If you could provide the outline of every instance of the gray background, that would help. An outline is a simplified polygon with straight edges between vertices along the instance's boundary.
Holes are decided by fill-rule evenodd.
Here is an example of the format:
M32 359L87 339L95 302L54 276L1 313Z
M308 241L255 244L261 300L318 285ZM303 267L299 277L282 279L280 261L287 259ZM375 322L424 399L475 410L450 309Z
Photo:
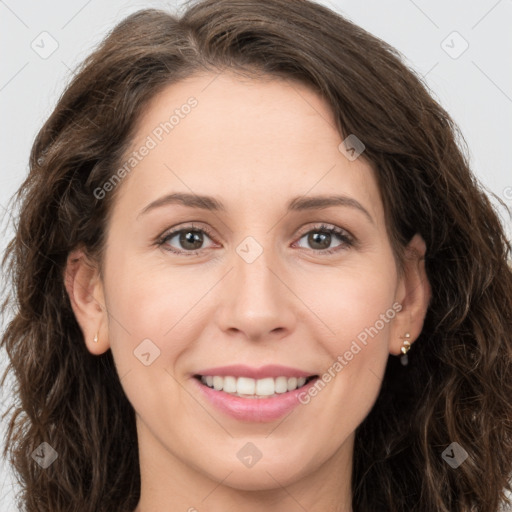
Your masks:
M512 52L512 0L451 0L365 0L324 0L319 2L337 11L373 34L394 46L403 54L408 65L423 75L434 96L448 111L461 129L470 151L472 168L484 186L512 206L512 176L509 155L512 132L512 71L510 63ZM0 168L0 218L7 211L8 201L28 171L28 156L34 137L53 108L78 63L82 61L116 23L136 10L148 7L161 8L174 11L181 2L75 0L66 2L54 0L42 2L30 1L0 0L0 37L2 48L2 59L0 69L0 141L2 158ZM0 511L15 511L13 496L17 488L10 471L0 458ZM5 368L5 353L0 355L0 372ZM2 413L7 400L6 392L1 393ZM4 250L7 239L1 238L0 253ZM3 217L4 224L10 220L8 211ZM508 218L507 231L512 235L512 227ZM58 48L49 56L53 44ZM505 210L499 210L505 219ZM0 433L4 436L5 424Z

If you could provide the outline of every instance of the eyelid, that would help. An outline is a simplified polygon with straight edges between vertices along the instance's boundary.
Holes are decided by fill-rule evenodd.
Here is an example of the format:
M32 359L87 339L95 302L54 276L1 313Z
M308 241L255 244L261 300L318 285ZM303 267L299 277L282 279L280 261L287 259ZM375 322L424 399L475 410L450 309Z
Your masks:
M183 231L201 231L205 233L208 237L214 241L216 241L216 237L211 229L205 225L201 223L194 223L194 221L190 221L192 222L177 225L167 229L160 235L156 238L155 242L159 243L163 242L167 239L171 238L175 236L179 233ZM189 253L193 253L195 251L186 251Z
M311 231L319 231L326 230L338 232L345 235L353 241L355 241L355 237L353 236L351 232L344 228L329 223L323 222L318 222L311 226L307 226L302 230L301 228L300 235L300 238Z

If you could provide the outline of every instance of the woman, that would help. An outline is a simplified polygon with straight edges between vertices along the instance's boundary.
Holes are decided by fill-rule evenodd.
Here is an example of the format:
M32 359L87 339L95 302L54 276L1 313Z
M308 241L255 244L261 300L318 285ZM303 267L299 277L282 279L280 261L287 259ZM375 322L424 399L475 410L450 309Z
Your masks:
M159 10L141 10L119 24L80 69L36 139L30 157L30 174L18 193L19 225L3 262L14 284L14 295L5 299L4 310L16 300L17 310L2 339L18 384L20 403L13 411L5 448L24 485L20 501L27 511L294 511L497 511L512 474L512 369L512 273L507 261L511 249L495 211L477 184L456 141L457 127L391 47L324 7L310 2L207 0L190 7L180 19Z

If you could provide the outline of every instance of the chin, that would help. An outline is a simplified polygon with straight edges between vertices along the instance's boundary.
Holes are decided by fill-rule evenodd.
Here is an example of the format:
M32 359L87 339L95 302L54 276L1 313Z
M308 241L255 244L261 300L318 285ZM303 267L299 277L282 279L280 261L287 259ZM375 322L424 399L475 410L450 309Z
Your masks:
M273 464L268 462L264 463L262 459L252 467L245 467L242 463L223 467L211 474L211 468L208 469L212 479L217 480L222 476L229 475L223 482L223 484L234 489L245 491L265 491L274 489L283 486L288 486L298 479L303 477L304 468L303 464L296 464L289 460L283 461ZM299 468L300 474L293 468Z

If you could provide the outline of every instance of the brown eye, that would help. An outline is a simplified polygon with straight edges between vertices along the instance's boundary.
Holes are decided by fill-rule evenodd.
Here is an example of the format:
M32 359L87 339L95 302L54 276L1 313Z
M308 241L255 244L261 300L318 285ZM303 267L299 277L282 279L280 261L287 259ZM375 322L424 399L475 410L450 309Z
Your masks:
M190 250L195 250L200 249L203 242L203 237L200 231L192 231L186 230L188 231L183 231L179 232L179 244L184 248Z
M206 239L204 238L212 240L204 229L200 229L193 226L189 226L181 229L172 231L164 236L159 240L158 245L163 246L167 250L180 254L192 255L197 253L204 248L203 245Z
M302 235L301 240L305 238L308 245L311 249L328 254L338 251L353 245L353 239L345 230L332 226L333 227L322 225ZM334 247L330 247L332 242L337 238L342 242Z
M317 232L310 232L307 236L307 240L312 248L321 250L328 249L331 243L332 237L331 233Z

